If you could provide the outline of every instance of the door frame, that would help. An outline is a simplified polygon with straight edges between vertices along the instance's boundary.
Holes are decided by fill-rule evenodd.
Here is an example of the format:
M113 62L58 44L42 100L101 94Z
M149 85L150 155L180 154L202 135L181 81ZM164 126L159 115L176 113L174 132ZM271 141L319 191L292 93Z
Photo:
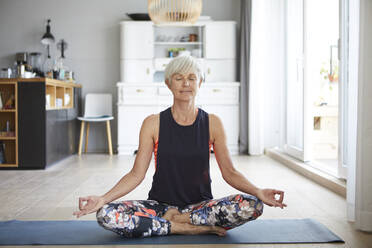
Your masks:
M303 117L302 129L303 131L302 150L294 146L287 143L287 122L287 117L288 113L287 108L288 88L287 83L283 91L283 95L285 99L283 101L282 113L285 113L285 118L281 122L283 135L281 137L281 144L285 152L291 156L296 158L304 162L311 160L311 142L312 120L311 101L309 101L311 89L307 79L307 72L306 68L307 60L306 62L307 46L305 37L306 33L306 24L307 24L305 8L306 8L306 0L302 0L302 51L301 58L297 58L296 64L297 66L296 70L297 78L302 77L302 81L303 107L302 111ZM288 1L286 1L285 12L286 23L285 28L285 32L288 32L287 26L288 20L287 21L288 11ZM286 39L286 45L285 52L287 55L287 36ZM288 75L286 69L286 82L288 82ZM285 63L288 64L286 59Z

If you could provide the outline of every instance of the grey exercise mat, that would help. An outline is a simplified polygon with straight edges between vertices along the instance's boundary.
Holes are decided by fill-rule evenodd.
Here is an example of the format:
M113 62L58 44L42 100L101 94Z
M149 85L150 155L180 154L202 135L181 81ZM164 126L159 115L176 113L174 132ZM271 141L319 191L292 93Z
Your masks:
M312 219L279 219L273 220L263 219L249 222L241 226L228 231L226 237L220 237L216 235L198 235L194 236L184 235L175 235L156 237L128 239L106 230L99 226L96 221L82 221L78 220L66 221L23 221L13 220L0 222L0 245L113 245L126 244L130 245L137 244L229 244L272 243L314 243L337 242L342 242L344 241L320 223Z

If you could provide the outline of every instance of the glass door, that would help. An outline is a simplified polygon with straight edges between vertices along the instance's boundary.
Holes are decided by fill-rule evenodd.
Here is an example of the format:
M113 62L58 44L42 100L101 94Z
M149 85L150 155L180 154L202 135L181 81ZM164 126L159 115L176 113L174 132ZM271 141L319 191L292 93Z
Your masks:
M305 93L307 88L304 82L304 60L305 56L304 31L304 4L303 0L287 0L286 5L286 30L287 35L286 54L286 61L287 67L286 74L287 78L286 91L286 132L284 148L285 152L294 157L303 161L308 161L308 154L306 149L308 140L308 128L305 121L306 119L307 106L306 101L307 96Z
M286 129L284 151L290 155L312 166L341 178L346 178L346 166L348 159L348 144L350 124L350 118L348 84L349 77L348 30L348 0L287 0L286 13L287 40L286 53L287 76L286 101Z
M305 0L306 5L305 10L306 21L305 25L305 42L307 45L306 69L307 73L306 77L307 81L311 86L311 91L308 92L312 126L311 133L312 140L310 150L312 160L309 164L333 175L337 175L338 165L339 137L339 111L340 107L339 100L339 94L340 86L339 73L340 69L339 64L339 24L340 20L339 15L339 0Z

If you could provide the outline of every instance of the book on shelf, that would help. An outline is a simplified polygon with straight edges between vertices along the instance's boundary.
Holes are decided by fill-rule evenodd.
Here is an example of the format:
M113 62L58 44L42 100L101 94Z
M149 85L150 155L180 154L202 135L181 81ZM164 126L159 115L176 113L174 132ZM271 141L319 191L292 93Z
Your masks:
M2 141L0 141L0 164L4 164L6 163L5 152L5 143Z

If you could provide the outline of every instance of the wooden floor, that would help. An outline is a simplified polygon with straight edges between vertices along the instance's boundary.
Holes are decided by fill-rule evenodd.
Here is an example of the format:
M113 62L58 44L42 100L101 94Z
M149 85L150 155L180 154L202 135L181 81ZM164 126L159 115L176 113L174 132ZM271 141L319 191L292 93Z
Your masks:
M74 219L72 212L78 209L78 197L94 194L99 195L104 193L108 190L126 173L131 169L135 157L119 156L110 157L104 154L88 154L80 157L72 156L44 170L34 171L0 171L0 220L16 219L23 220L69 220ZM241 245L201 245L201 247L234 247L238 248L247 247L348 247L357 248L372 247L372 235L354 230L353 224L346 221L346 203L345 199L298 174L286 167L266 156L253 157L247 156L234 156L233 161L236 168L255 184L260 187L271 187L285 190L285 201L288 205L287 209L271 208L265 205L264 214L260 217L265 219L276 218L313 218L324 224L332 231L345 240L346 244L329 244ZM215 160L212 155L211 162L212 189L215 198L237 193L237 191L225 183L222 178ZM147 194L150 189L154 167L153 161L144 182L124 199L147 199ZM96 215L93 214L80 218L84 220L94 220ZM177 247L200 247L200 245L177 245ZM151 248L152 245L133 246ZM163 246L156 247L175 247L175 245Z

